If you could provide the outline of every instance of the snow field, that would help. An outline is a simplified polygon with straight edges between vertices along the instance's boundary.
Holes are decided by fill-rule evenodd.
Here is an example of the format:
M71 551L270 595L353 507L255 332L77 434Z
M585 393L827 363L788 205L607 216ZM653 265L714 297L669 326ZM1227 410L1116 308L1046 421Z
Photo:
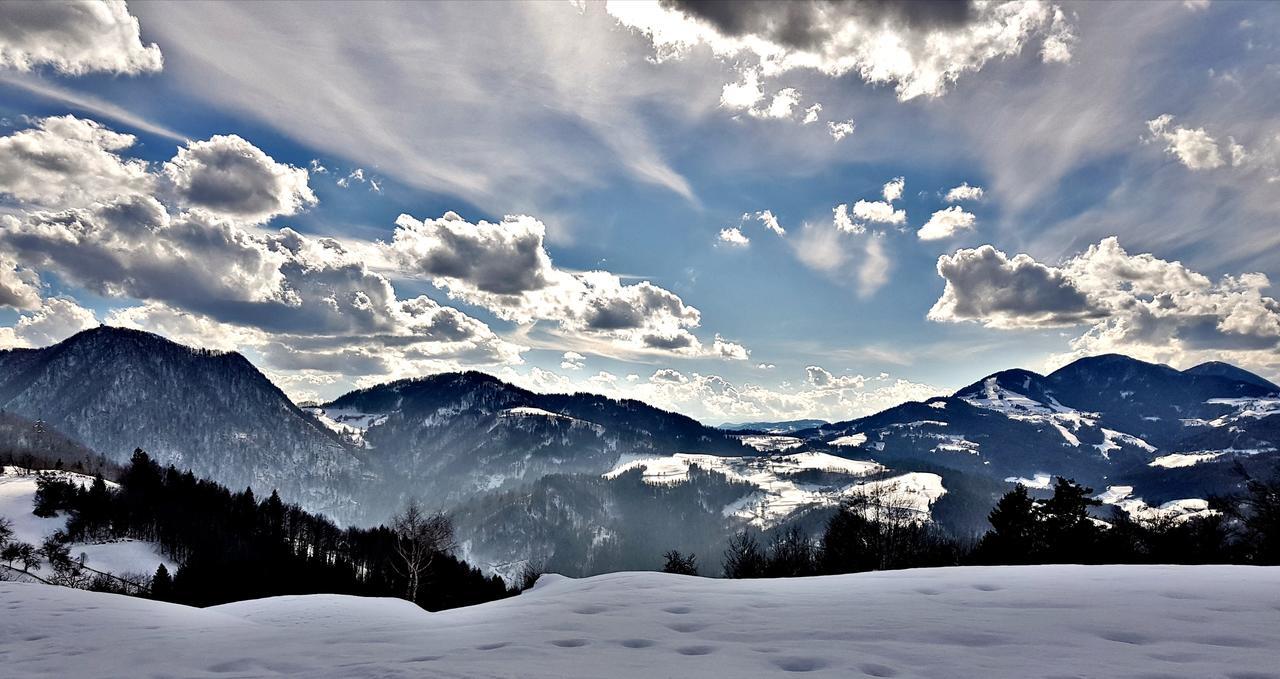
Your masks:
M397 600L325 595L282 597L197 609L119 596L29 584L0 583L0 650L6 677L258 677L285 674L300 677L609 677L618 679L664 677L904 677L1023 679L1030 677L1183 677L1241 679L1279 676L1280 568L1225 566L1032 566L929 569L781 580L720 580L651 573L619 573L578 580L546 575L534 589L512 599L432 614Z

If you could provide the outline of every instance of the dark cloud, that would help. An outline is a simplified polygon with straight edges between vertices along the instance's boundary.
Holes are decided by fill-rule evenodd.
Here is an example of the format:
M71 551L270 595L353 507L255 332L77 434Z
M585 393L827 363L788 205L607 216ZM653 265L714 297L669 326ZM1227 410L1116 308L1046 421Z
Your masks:
M1066 273L1059 269L1047 266L1021 254L1011 258L988 244L977 249L962 249L938 259L937 272L946 282L943 294L929 313L929 319L943 321L979 321L994 327L1036 327L1069 325L1106 316L1107 310L1097 307Z
M754 35L796 48L808 48L820 44L830 37L833 28L849 18L870 25L886 24L924 30L962 26L973 19L973 6L968 0L802 0L780 2L773 0L662 0L663 5L712 24L722 33L732 36Z

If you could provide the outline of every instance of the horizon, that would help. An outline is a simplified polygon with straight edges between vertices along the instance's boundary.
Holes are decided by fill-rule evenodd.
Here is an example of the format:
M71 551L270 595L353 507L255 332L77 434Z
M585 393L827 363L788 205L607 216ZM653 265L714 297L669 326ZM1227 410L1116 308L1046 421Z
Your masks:
M539 394L589 394L624 400L635 400L657 409L689 417L706 426L719 428L732 423L776 423L789 421L820 420L829 423L838 423L878 414L905 403L915 402L924 403L937 398L948 398L967 387L1004 372L1017 371L1029 372L1043 377L1051 375L1053 371L1042 373L1022 367L1012 366L985 374L931 396L890 404L879 410L849 420L831 419L817 414L780 420L756 419L709 421L635 397L619 397L588 388L565 391L543 390L521 386L487 370L470 368L399 377L388 381L352 389L326 401L314 401L298 400L285 392L291 403L300 408L323 407L353 393L377 389L392 384L425 379L436 376L472 372L488 376L501 382ZM1211 359L1180 370L1168 364L1145 360L1115 352L1078 357L1058 370L1082 361L1113 356L1150 365L1165 367L1184 373L1206 365L1227 365L1258 377L1262 377L1228 362ZM157 332L122 326L112 326L104 323L92 328L86 328L61 341L66 341L80 335L100 330L122 330L144 333L191 350L201 350ZM274 386L279 387L263 369L251 358L234 349L214 350L217 355L236 355L245 359ZM50 348L59 342L39 347L20 347L25 350L37 350ZM8 350L0 347L0 352Z

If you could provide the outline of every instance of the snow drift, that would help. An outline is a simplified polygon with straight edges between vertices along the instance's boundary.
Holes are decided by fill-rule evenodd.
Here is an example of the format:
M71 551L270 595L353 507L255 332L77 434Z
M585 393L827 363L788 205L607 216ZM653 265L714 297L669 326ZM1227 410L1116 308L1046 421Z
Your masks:
M619 573L578 580L546 575L533 590L511 599L431 614L398 600L321 595L270 598L204 609L32 584L0 583L0 652L6 677L266 676L276 674L309 677L774 677L797 673L834 677L1276 677L1276 648L1280 648L1280 568L1225 566L1033 566L932 569L781 580L720 580L650 573Z

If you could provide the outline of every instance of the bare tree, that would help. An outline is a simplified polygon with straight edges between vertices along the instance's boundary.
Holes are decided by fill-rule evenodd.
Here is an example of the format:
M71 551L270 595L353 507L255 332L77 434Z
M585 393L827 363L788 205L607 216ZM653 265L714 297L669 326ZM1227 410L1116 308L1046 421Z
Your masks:
M391 527L396 536L395 549L398 560L392 564L399 574L407 579L406 596L408 600L415 601L423 575L431 566L437 556L452 551L455 546L454 527L449 517L442 512L427 513L416 499L412 499L392 519Z

